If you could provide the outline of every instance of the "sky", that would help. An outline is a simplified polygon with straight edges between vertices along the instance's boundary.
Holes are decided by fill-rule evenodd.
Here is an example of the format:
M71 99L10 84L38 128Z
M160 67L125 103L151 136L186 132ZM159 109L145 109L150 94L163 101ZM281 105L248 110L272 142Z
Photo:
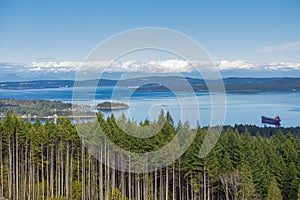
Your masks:
M159 27L172 29L183 33L200 43L212 59L223 70L229 69L246 70L244 69L255 71L260 68L279 71L296 70L298 73L291 73L300 76L300 23L300 0L253 0L249 1L231 0L221 1L217 0L203 1L108 1L69 1L55 0L49 1L27 0L20 1L0 0L0 67L2 67L2 75L25 68L55 72L55 66L60 66L59 70L70 71L78 62L82 61L95 46L109 37L120 32L135 28L148 27ZM175 65L179 61L174 61Z

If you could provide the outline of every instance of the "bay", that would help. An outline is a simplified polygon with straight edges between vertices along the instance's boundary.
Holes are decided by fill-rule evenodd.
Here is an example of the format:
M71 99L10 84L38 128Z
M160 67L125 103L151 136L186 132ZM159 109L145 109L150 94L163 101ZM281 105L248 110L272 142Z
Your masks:
M212 108L211 101L211 97L209 93L199 93L181 92L175 94L171 92L154 92L134 91L134 89L123 87L113 88L115 87L100 87L95 92L90 88L83 88L82 91L93 97L83 101L74 98L75 103L94 105L101 102L110 100L128 103L130 109L124 110L112 111L104 112L105 116L109 116L112 112L117 118L124 113L129 118L137 122L147 119L152 120L157 120L158 115L162 109L170 112L175 122L189 120L191 127L195 127L198 121L202 126L210 125L210 121ZM261 115L273 117L279 115L282 120L282 126L287 127L300 125L300 92L267 92L263 93L226 93L226 113L224 125L245 124L251 124L260 126L264 126L261 122ZM0 90L0 99L35 99L58 100L65 102L73 102L73 88L58 88L56 89L13 90ZM195 114L199 110L200 116ZM194 99L198 102L190 102ZM215 105L217 110L219 105ZM184 101L184 107L182 104Z

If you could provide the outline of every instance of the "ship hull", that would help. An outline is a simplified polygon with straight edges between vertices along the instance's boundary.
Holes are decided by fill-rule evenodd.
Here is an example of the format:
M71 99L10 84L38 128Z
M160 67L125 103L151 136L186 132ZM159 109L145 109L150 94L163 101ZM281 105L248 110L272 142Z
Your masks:
M263 116L261 117L262 119L262 123L270 124L279 126L280 125L280 121L282 120L277 120L273 118Z

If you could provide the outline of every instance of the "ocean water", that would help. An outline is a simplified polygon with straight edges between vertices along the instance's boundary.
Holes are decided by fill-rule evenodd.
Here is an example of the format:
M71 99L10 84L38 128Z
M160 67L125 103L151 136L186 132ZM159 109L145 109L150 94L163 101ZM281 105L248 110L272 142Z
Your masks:
M250 94L232 93L226 93L226 102L220 102L216 105L211 105L211 95L208 93L199 93L181 92L175 94L171 92L137 92L133 89L121 87L117 88L109 87L102 87L94 91L90 88L82 88L82 95L88 98L82 99L77 97L73 99L73 88L46 89L30 90L0 90L0 98L19 99L36 99L59 100L65 102L71 102L85 104L95 105L100 102L110 100L127 103L130 109L110 112L104 112L105 116L113 114L118 117L124 113L127 117L137 122L147 119L152 120L157 120L157 117L161 110L169 111L174 119L175 123L179 121L189 121L192 128L198 123L203 126L212 124L211 120L213 107L216 111L224 105L226 106L225 125L244 124L252 124L260 126L264 126L261 122L261 115L273 117L279 115L282 120L282 126L288 127L291 126L300 126L300 92L275 92ZM215 113L217 116L221 113Z

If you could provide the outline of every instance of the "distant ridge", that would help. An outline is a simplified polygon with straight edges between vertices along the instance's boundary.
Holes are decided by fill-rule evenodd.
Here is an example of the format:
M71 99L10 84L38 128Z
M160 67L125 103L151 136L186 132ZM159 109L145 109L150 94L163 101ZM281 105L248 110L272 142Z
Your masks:
M188 87L186 85L182 85L182 77L171 76L165 77L154 76L152 77L144 77L120 80L101 79L100 81L96 80L88 80L75 82L74 80L43 80L31 81L9 82L0 82L0 89L13 90L39 89L64 88L70 88L75 86L93 86L96 84L99 86L113 86L117 85L135 89L139 91L157 91L162 92L171 90L178 91L187 91L187 88L192 89L197 92L208 91L207 87L204 80L187 77L184 77L189 84ZM224 85L227 92L253 93L260 92L276 92L274 91L283 92L287 91L294 92L300 92L300 78L291 78L287 77L279 78L243 78L231 77L223 79ZM209 80L210 84L214 84L214 80ZM163 81L164 85L160 85L157 83L162 83ZM147 85L145 88L145 81Z

